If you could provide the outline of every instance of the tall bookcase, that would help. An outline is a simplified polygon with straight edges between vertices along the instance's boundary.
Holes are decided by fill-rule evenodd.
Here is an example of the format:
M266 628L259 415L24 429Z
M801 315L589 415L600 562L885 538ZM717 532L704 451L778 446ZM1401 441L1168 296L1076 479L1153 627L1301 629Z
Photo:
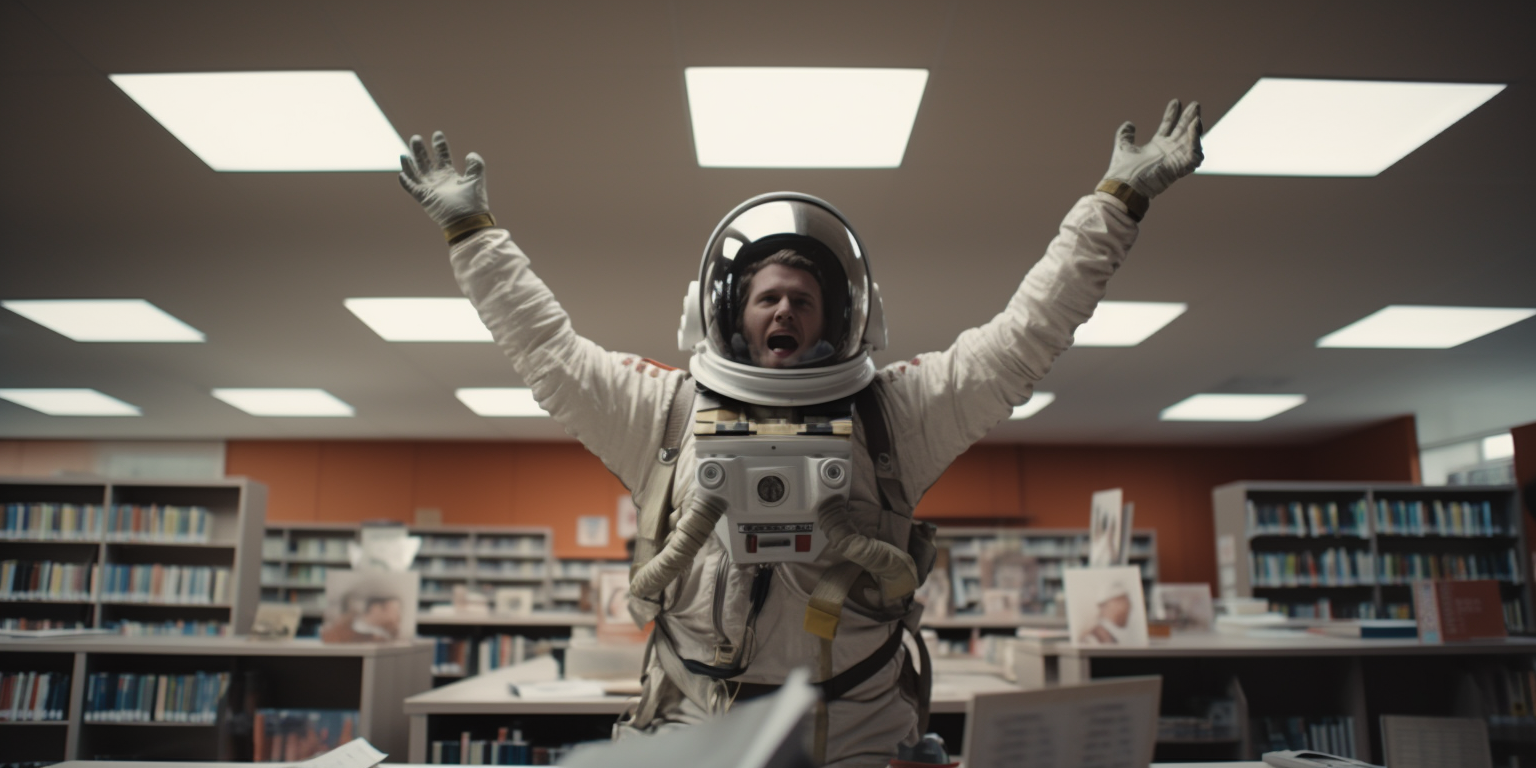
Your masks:
M1510 486L1421 486L1398 484L1269 482L1238 482L1213 488L1219 586L1222 596L1263 598L1290 615L1326 618L1412 618L1410 584L1415 578L1490 579L1499 581L1509 629L1520 632L1531 625L1528 560L1516 490Z
M0 561L29 564L48 563L51 584L20 585L0 594L0 619L47 620L91 628L104 628L127 622L158 625L167 622L200 622L226 626L231 634L248 632L259 600L259 550L266 505L266 488L261 483L242 478L190 482L29 477L0 479L0 503L7 512L0 525ZM76 574L75 589L68 589L63 576Z
M1006 546L1010 551L1016 548L1039 563L1039 614L1059 615L1064 608L1063 569L1087 566L1090 537L1088 529L953 527L939 526L937 533L938 545L949 550L951 584L956 611L961 613L980 603L980 560L985 549ZM1156 530L1134 529L1128 556L1130 564L1140 566L1144 588L1149 587L1158 577Z

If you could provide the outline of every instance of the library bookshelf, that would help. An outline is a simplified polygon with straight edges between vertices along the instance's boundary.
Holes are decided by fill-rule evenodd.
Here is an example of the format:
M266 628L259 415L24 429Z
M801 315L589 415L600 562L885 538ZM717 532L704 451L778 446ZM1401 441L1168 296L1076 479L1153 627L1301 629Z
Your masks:
M957 527L940 525L937 530L937 546L948 551L951 584L956 620L963 620L968 612L974 614L981 601L981 560L988 550L1019 551L1038 562L1040 580L1037 604L1033 611L1026 610L1025 615L1061 616L1064 609L1064 584L1062 574L1065 569L1087 566L1090 536L1088 529ZM1156 582L1158 572L1156 530L1136 529L1132 532L1129 563L1140 567L1144 588Z
M1327 728L1343 729L1348 750L1322 749L1372 763L1382 755L1380 717L1386 715L1471 717L1486 720L1497 765L1526 764L1536 752L1536 720L1530 716L1532 675L1536 675L1536 639L1519 637L1426 646L1415 639L1374 640L1329 637L1299 633L1297 637L1260 637L1214 633L1201 635L1179 635L1141 647L1054 645L1049 652L1059 655L1058 682L1063 685L1122 676L1161 675L1163 679L1161 718L1197 714L1193 709L1218 698L1231 702L1231 729L1197 738L1159 739L1154 762L1258 760L1263 752L1289 748L1264 742L1278 727L1307 733L1316 727L1326 734L1320 749L1333 743L1326 739Z
M1489 579L1499 582L1509 630L1518 633L1531 626L1530 572L1516 490L1511 486L1422 486L1399 484L1272 482L1237 482L1213 488L1219 586L1223 597L1261 597L1291 616L1325 618L1412 618L1410 586L1414 579Z
M0 563L0 625L47 622L65 626L143 632L178 624L231 635L248 632L260 597L258 543L264 521L267 491L261 483L242 478L185 482L91 478L28 478L0 478Z
M427 669L433 644L417 640L385 644L323 644L313 640L263 641L240 637L136 637L89 635L43 639L0 639L0 666L69 674L69 695L60 720L8 725L0 735L0 759L9 762L54 762L81 759L231 761L251 761L253 716L260 709L337 709L357 711L357 733L385 751L399 756L407 749L408 722L399 702L431 687ZM205 708L212 713L200 722L111 722L88 717L88 683L97 675L195 675L223 675L229 687ZM167 729L174 729L175 738L167 738Z

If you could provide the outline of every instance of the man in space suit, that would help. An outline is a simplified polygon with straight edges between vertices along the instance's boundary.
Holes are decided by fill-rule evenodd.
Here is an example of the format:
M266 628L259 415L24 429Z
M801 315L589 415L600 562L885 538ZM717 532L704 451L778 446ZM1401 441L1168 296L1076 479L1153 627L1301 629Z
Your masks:
M655 621L640 704L616 731L621 735L695 723L727 711L733 701L773 689L795 667L809 667L825 699L817 714L815 751L830 765L882 766L921 735L927 670L916 671L902 634L916 634L922 607L910 598L932 564L931 529L912 520L912 508L950 463L1025 400L1097 305L1132 244L1150 200L1201 163L1199 106L1171 101L1155 138L1138 148L1130 122L1120 126L1105 181L1071 208L1058 233L1002 312L986 324L963 332L951 347L876 370L868 354L885 346L883 311L862 242L844 217L824 201L793 193L772 193L745 202L721 221L706 247L699 281L689 289L678 343L693 355L686 374L625 353L605 351L573 331L568 317L518 248L490 216L483 159L471 152L459 175L443 134L411 138L413 157L402 157L401 183L444 231L457 281L540 404L632 490L641 509L630 610L638 622ZM842 437L847 443L847 472L820 478L839 488L815 508L798 510L815 536L743 536L721 522L733 513L704 472L716 456L708 441L724 435ZM766 557L756 545L784 545Z

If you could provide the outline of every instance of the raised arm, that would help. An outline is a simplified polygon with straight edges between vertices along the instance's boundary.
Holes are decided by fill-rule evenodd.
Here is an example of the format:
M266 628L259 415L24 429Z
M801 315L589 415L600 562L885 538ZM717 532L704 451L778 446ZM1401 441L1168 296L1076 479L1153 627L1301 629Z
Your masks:
M1183 110L1177 100L1170 102L1156 136L1144 146L1136 147L1134 126L1128 121L1117 130L1112 162L1096 192L1079 200L1069 212L1042 258L1031 268L1005 309L986 324L963 332L949 349L885 367L882 373L898 453L908 497L915 500L942 474L951 461L1032 396L1034 385L1047 374L1057 356L1072 344L1075 328L1090 318L1137 236L1138 224L1152 199L1179 178L1193 171L1203 159L1200 146L1201 126L1198 102Z
M489 211L484 162L476 152L467 154L464 174L457 173L445 136L436 132L430 152L420 136L411 137L412 156L402 156L401 183L439 227L450 244L450 258L460 290L469 298L496 342L543 407L613 471L626 486L634 488L660 443L669 399L681 379L681 372L663 371L633 355L606 351L573 331L569 318L545 284L532 272L528 258L496 224Z

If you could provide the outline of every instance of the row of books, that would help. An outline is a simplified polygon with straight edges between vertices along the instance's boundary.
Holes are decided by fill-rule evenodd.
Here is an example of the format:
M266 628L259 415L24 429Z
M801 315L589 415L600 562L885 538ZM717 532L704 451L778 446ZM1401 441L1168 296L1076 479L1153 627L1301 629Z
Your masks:
M1252 535L1310 536L1346 536L1367 537L1368 507L1364 499L1357 500L1342 509L1336 501L1316 502L1302 502L1258 503L1249 498L1246 505L1248 532Z
M129 636L190 636L211 637L228 636L230 632L229 622L211 621L176 620L161 622L120 621L107 626L119 634Z
M1380 577L1383 584L1402 584L1424 579L1473 580L1488 579L1504 581L1517 581L1519 572L1517 555L1512 548L1501 554L1437 554L1415 553L1383 553L1380 557Z
M508 576L534 578L542 578L544 574L542 563L528 560L503 560L490 562L480 562L476 572L477 576L494 578L499 576L504 577Z
M294 538L290 543L289 556L310 559L325 559L346 560L349 555L348 544L352 539L333 537Z
M104 566L103 581L104 599L110 601L183 604L222 604L230 601L230 570L224 567L171 565L163 564L140 565L108 564Z
M435 675L452 676L469 674L468 665L468 652L469 640L464 638L442 637L434 637L435 645L433 661L431 667L431 673Z
M1271 602L1270 611L1281 613L1291 618L1337 619L1375 619L1375 605L1368 601L1337 601L1327 597L1323 597L1312 601L1299 601Z
M352 741L357 735L359 710L337 709L258 709L253 718L253 762L286 762L303 760L322 754Z
M1252 722L1253 743L1260 753L1289 750L1311 750L1354 759L1357 748L1353 716L1324 717L1299 717L1255 718Z
M40 561L5 560L0 562L0 600L92 600L98 567L94 564Z
M1485 666L1467 672L1466 690L1477 709L1474 713L1486 717L1501 717L1524 718L1536 715L1536 672L1527 660L1526 669L1516 669Z
M1471 501L1415 500L1411 501L1378 499L1376 505L1376 524L1378 533L1395 535L1486 536L1504 535L1508 533L1500 520L1495 519L1490 501Z
M70 676L66 673L32 671L24 672L0 673L0 721L59 721L66 719Z
M1250 563L1252 584L1257 587L1328 586L1348 586L1369 585L1374 583L1373 555L1367 550L1338 547L1315 553L1311 550L1300 552L1254 552Z
M4 507L4 525L0 529L0 539L47 540L95 540L100 538L102 527L102 506L93 504L39 503L6 503Z
M0 539L21 540L58 540L165 541L207 543L212 514L204 507L195 506L118 504L108 505L56 503L6 503L4 507L4 524L0 528Z
M523 738L520 729L499 728L495 739L474 739L469 731L462 733L458 740L432 740L428 757L430 764L447 765L552 765L560 761L569 752L569 747L546 747L529 745Z
M289 565L286 572L281 579L290 582L302 583L320 586L324 586L327 577L328 567L323 565Z
M106 517L106 538L110 540L141 540L207 543L213 516L207 508L196 506L152 505L145 506L120 504L111 507Z
M495 537L483 536L478 538L477 552L484 554L542 554L544 551L543 536L501 536Z
M0 618L0 630L16 630L31 631L73 629L82 629L86 627L85 623L77 620L65 620L41 618L13 617Z
M218 709L229 686L230 675L226 672L198 672L194 674L166 675L97 672L90 675L87 682L84 718L86 722L170 722L207 724L216 722Z

